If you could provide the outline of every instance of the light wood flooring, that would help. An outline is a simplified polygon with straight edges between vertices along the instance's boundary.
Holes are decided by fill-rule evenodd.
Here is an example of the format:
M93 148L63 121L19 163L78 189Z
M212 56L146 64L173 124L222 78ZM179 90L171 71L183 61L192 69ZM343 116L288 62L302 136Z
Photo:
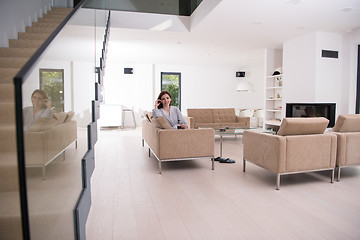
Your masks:
M141 146L141 127L134 130L99 130L99 137L95 148L96 166L92 178L92 205L86 226L87 240L136 239L156 240L165 239L278 239L300 239L333 240L360 239L360 167L343 168L341 182L330 183L330 172L308 173L282 176L280 190L275 190L276 175L248 162L246 174L242 172L242 137L224 137L223 155L236 160L236 164L215 163L215 171L211 170L211 159L162 163L162 174L158 174L158 165L154 156L148 157L148 146ZM219 155L219 138L215 139L215 155Z

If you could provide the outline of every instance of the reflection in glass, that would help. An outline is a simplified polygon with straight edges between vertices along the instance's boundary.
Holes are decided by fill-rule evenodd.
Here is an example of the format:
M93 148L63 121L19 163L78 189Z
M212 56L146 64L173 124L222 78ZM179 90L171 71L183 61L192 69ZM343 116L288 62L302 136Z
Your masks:
M82 189L81 161L87 150L87 126L91 121L91 102L94 98L95 66L95 53L94 44L96 40L94 28L95 18L95 10L88 10L79 9L48 47L28 74L22 86L23 109L33 109L33 120L29 126L24 126L25 130L24 135L28 204L31 239L74 239L74 209ZM40 96L33 100L32 95L36 89L42 89L48 97ZM81 16L86 16L85 27ZM37 116L39 107L43 113ZM22 119L27 123L25 114Z

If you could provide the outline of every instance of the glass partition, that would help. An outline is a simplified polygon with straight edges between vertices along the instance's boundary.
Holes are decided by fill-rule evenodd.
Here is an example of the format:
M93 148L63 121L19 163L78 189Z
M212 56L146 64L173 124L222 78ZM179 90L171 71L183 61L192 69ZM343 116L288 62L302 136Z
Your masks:
M97 14L95 9L80 8L71 18L43 53L27 74L22 85L23 120L27 194L29 222L31 239L75 239L74 209L83 188L81 161L88 149L87 125L92 122L92 103L95 93L95 69L98 47L96 22Z

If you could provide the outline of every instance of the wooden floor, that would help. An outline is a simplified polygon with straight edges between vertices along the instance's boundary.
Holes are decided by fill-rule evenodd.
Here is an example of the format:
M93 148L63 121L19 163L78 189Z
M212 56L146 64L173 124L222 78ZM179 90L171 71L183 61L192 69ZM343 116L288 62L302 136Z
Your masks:
M162 163L163 173L158 175L158 164L154 157L148 157L148 148L141 145L141 128L134 130L99 130L99 138L96 147L96 167L92 177L92 205L87 223L86 230L88 240L111 239L144 239L148 240L175 239L288 239L344 240L349 239L360 239L360 167L343 168L341 182L330 183L330 172L308 173L282 176L279 192L275 190L276 176L270 172L248 163L246 173L242 173L242 146L241 137L225 137L223 150L224 156L237 160L235 164L216 163L212 172L210 159ZM215 155L219 154L219 139L215 140Z

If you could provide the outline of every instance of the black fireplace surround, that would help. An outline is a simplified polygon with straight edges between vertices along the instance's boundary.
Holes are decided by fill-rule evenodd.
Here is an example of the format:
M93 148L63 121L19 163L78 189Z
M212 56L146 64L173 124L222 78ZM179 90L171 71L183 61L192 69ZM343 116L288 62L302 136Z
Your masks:
M287 103L286 106L286 117L324 117L328 119L329 121L328 128L330 127L334 127L335 123L335 118L336 104L334 103Z

